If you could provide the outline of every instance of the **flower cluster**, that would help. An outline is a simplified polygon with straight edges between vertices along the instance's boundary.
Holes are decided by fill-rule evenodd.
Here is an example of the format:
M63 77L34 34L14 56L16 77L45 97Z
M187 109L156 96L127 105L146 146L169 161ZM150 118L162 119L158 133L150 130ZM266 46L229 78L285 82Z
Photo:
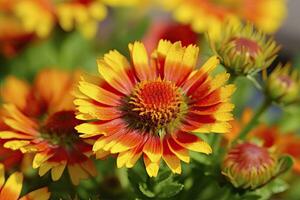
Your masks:
M237 24L243 21L248 21L254 24L265 32L275 32L280 26L285 15L286 9L284 0L267 0L263 1L259 0L216 0L218 1L210 0L178 0L172 1L164 0L165 7L173 11L175 19L179 21L179 22L191 24L195 31L202 33L208 31L212 38L219 38L222 31L223 22L229 22Z

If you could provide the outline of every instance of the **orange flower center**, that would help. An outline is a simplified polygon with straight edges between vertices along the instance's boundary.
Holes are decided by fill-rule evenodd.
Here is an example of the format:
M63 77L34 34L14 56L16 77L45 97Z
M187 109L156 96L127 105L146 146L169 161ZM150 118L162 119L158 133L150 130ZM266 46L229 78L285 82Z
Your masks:
M157 132L158 129L165 128L177 121L184 112L184 105L186 105L182 94L178 87L175 86L175 84L169 81L164 81L159 79L152 81L144 81L137 84L132 94L127 102L126 108L126 115L129 116L130 125L134 123L139 125L135 125L134 128L143 129L146 131L152 131Z
M238 53L245 52L252 58L255 59L260 52L261 52L261 48L257 42L247 38L243 38L241 37L239 38L234 38L232 41L234 42L235 48Z

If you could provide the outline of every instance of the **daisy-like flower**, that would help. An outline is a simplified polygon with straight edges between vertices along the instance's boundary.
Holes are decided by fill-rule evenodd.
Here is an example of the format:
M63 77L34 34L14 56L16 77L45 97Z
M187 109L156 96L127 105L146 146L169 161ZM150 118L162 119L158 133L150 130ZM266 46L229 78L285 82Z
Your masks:
M285 65L279 64L274 70L265 80L266 84L265 85L265 90L268 97L275 102L283 105L287 105L291 104L298 103L300 102L300 75L297 69L292 69L292 68L289 64Z
M47 200L50 198L50 194L47 187L39 189L38 189L27 194L20 198L19 197L22 189L23 181L23 174L19 172L16 172L10 175L8 179L5 181L4 165L0 163L0 199L3 200Z
M80 179L87 178L91 175L95 175L96 173L93 163L88 157L91 151L91 146L80 139L74 127L82 122L75 118L75 112L72 93L77 76L54 70L43 70L37 77L33 86L14 78L10 78L3 89L6 93L3 93L6 104L3 106L6 112L3 120L10 129L0 131L0 138L5 140L4 147L16 150L20 150L24 153L34 153L33 168L39 168L39 176L46 174L50 169L53 181L59 179L67 167L72 183L78 184Z
M254 29L252 25L248 24L244 26L242 25L234 26L228 25L225 27L220 40L214 43L213 41L214 49L221 59L221 61L225 68L232 74L237 76L241 75L244 76L248 75L252 75L260 71L269 67L276 57L278 52L280 48L272 38L269 39L265 34L260 31Z
M282 23L283 19L284 19L286 6L284 0L267 0L263 1L257 0L196 0L173 0L175 1L164 0L165 7L173 11L175 19L186 24L191 24L196 32L204 32L208 31L212 38L219 38L222 28L223 23L230 21L233 23L238 23L241 21L249 21L253 23L263 30L269 32L273 32L277 30Z
M97 138L94 143L93 150L98 158L111 154L117 154L117 167L125 166L129 168L134 166L137 160L142 156L145 164L147 173L152 177L157 175L161 159L163 159L173 173L181 174L181 165L179 161L190 162L189 150L210 154L212 150L208 144L193 133L198 132L228 132L230 128L228 121L232 119L231 112L234 106L228 101L235 89L234 85L225 85L230 75L226 73L222 73L214 77L210 75L220 61L215 57L210 58L200 69L196 69L198 54L198 47L191 45L183 48L180 42L172 43L168 41L161 40L149 61L147 52L143 44L139 42L129 45L131 56L131 63L117 51L111 51L101 59L97 60L100 77L85 79L79 83L79 89L81 93L75 101L78 111L77 118L81 120L93 120L76 127L78 131L82 133L81 138Z
M247 189L254 189L264 184L268 181L275 175L276 169L277 160L276 156L267 151L269 150L251 143L244 143L238 145L230 150L225 157L222 168L222 172L229 180L235 187L239 187Z

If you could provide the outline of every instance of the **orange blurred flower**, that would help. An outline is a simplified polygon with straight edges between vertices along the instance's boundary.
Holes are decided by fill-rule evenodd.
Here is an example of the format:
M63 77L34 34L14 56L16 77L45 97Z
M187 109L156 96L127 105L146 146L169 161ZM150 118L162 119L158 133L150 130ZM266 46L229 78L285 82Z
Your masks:
M71 93L74 89L74 85L78 77L76 74L70 74L52 69L48 69L40 72L36 78L32 87L30 84L10 76L5 83L2 92L3 99L6 104L4 106L5 111L4 120L5 124L10 127L8 130L0 131L0 138L6 141L4 147L10 148L14 150L20 150L24 153L34 153L33 168L39 168L39 173L41 176L51 170L52 180L58 180L67 166L71 180L74 184L78 184L79 180L96 174L93 163L88 157L91 150L91 146L80 139L74 127L82 122L75 118L75 110L73 104L73 97Z

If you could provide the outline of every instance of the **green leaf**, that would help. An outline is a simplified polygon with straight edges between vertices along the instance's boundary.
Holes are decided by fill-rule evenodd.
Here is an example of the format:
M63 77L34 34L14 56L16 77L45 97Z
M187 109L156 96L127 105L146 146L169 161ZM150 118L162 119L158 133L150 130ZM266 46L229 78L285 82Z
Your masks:
M155 193L154 193L151 191L150 190L148 187L149 186L145 183L140 183L139 186L140 191L147 197L152 198L156 196Z
M160 185L157 186L161 188L160 189L157 193L157 197L162 198L169 198L174 196L178 194L184 187L184 185L179 183L174 182L172 183L164 184L160 186Z
M263 187L259 189L253 191L247 194L250 195L256 195L260 196L259 200L265 200L270 199L270 198L272 195L280 193L286 191L289 187L289 186L286 182L281 179L275 179Z
M293 160L291 156L286 155L281 157L280 157L278 162L276 174L275 176L277 176L281 175L281 174L286 172L292 168L293 164Z

